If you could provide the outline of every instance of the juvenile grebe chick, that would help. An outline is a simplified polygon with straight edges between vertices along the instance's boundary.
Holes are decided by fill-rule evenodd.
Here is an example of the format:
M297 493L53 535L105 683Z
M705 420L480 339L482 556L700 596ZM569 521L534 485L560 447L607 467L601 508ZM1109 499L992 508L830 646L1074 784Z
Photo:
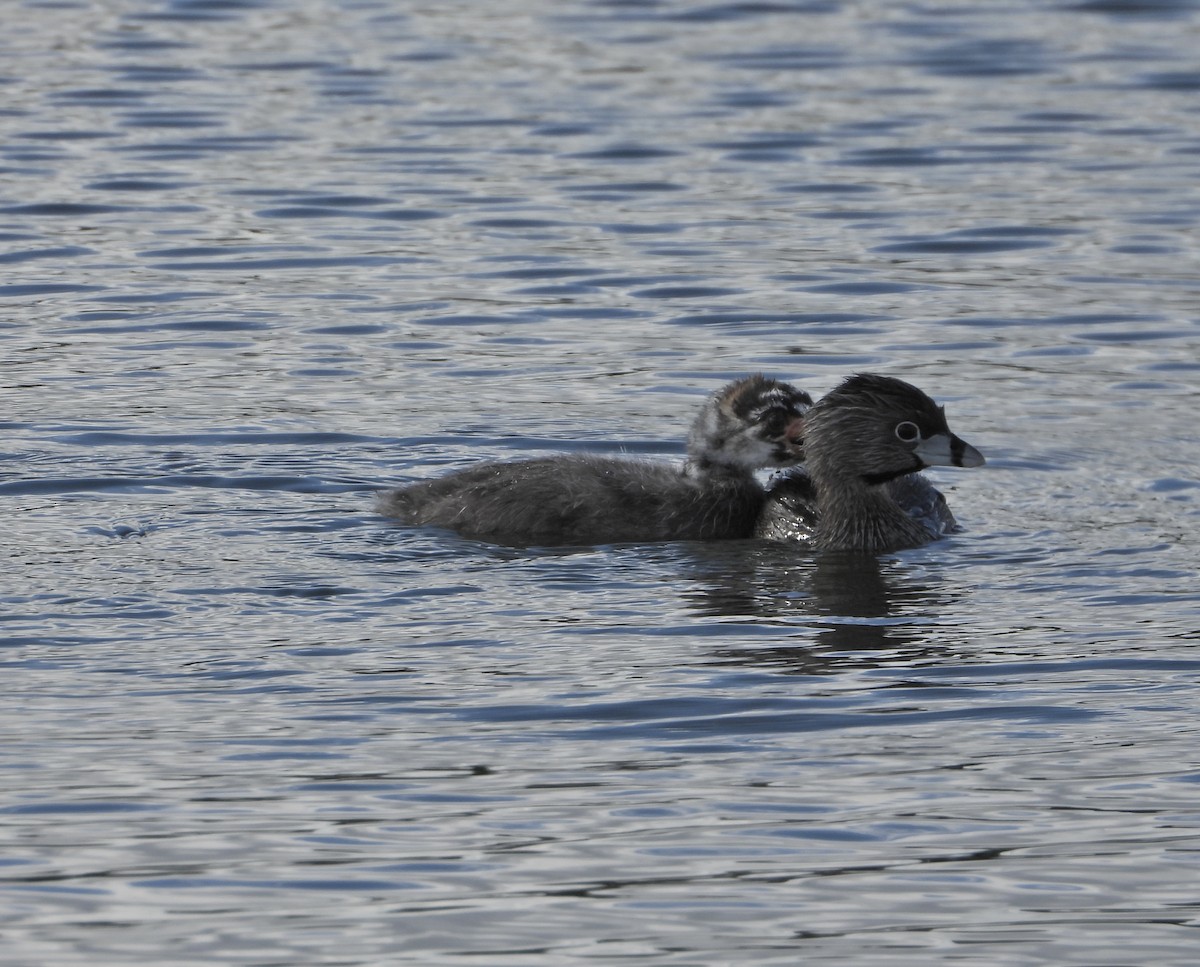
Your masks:
M916 387L895 378L861 373L846 380L814 405L804 418L805 469L780 479L771 490L755 531L756 537L800 541L821 549L881 552L924 545L957 528L943 496L918 472L930 466L978 467L986 462L980 452L950 432L943 409Z
M811 404L809 395L783 382L756 375L729 384L705 402L689 433L686 462L678 465L586 455L568 455L512 462L488 463L381 494L379 511L411 524L452 528L467 537L516 546L586 545L603 543L744 538L751 536L766 495L753 473L759 469L792 465L802 459L801 417Z

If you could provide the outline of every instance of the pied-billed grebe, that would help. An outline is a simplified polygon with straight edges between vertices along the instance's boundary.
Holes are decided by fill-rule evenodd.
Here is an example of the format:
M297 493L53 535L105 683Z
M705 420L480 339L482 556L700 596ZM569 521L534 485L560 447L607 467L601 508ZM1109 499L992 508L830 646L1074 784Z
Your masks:
M755 531L756 537L803 542L822 549L880 552L923 545L957 528L943 496L918 472L930 466L976 467L985 464L982 454L950 432L943 409L918 388L898 379L872 374L853 375L811 407L804 419L805 469L781 477L772 487Z
M801 417L811 404L809 395L783 382L756 375L730 383L706 402L689 432L686 460L682 466L588 455L567 455L520 461L485 464L383 493L378 504L380 511L410 524L449 527L468 537L515 546L583 545L604 543L739 538L750 537L766 495L753 473L760 468L791 466L802 458Z

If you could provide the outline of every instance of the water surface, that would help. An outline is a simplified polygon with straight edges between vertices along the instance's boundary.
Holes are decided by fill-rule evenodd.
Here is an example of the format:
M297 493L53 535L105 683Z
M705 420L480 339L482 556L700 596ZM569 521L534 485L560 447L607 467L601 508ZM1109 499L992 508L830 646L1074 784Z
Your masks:
M0 717L0 892L8 964L596 964L1194 964L1197 941L1198 443L1199 10L1195 2L781 3L446 3L118 0L112 3L24 2L0 46L0 332L6 573L0 604L8 701ZM515 551L395 526L370 510L375 489L486 459L583 450L677 460L685 427L704 396L732 377L760 370L820 393L864 369L911 379L946 404L952 427L987 455L987 468L936 474L967 532L931 547L864 561L751 542Z

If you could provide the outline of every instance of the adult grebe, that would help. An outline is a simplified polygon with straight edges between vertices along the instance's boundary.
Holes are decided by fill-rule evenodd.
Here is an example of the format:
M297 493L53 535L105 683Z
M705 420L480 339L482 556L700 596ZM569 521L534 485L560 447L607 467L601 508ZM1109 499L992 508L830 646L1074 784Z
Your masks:
M804 467L774 482L755 529L756 537L803 542L822 549L880 552L924 545L957 527L944 497L918 472L930 466L978 467L986 462L980 452L950 432L943 409L918 388L896 378L862 373L848 379L812 406L803 419Z

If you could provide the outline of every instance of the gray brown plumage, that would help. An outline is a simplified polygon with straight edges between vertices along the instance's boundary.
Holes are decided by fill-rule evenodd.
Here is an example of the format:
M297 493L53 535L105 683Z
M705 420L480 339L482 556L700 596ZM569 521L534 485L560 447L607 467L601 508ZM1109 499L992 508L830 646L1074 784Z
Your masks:
M801 459L800 419L812 398L788 384L756 375L731 383L706 401L689 432L687 458L682 465L585 455L570 455L481 465L383 493L378 509L409 524L446 527L472 538L508 545L583 545L605 543L750 537L766 494L754 475L756 469L789 466Z
M981 454L950 431L942 408L916 387L895 378L862 373L848 379L816 403L804 418L805 467L782 477L772 487L755 530L755 536L771 539L797 541L824 549L880 552L923 545L957 528L945 499L918 471L936 465L975 467L985 463Z

